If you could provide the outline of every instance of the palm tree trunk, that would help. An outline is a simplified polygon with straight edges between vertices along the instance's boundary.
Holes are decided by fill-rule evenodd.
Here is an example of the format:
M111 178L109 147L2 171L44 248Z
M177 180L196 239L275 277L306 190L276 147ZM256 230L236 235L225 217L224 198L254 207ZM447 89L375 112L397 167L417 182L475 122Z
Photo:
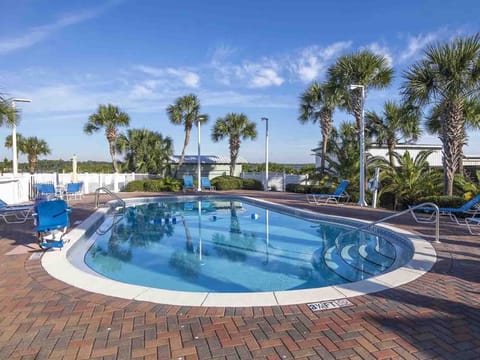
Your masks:
M445 126L443 127L444 133L442 136L443 144L443 155L444 177L444 193L449 196L453 196L453 190L454 176L459 164L459 157L461 153L462 139L462 135L464 131L464 126L463 111L461 105L449 104L447 107L447 115L445 121Z
M332 130L332 111L326 107L322 109L321 115L321 119L320 123L323 141L322 146L321 162L320 169L320 175L323 176L325 169L326 155L327 151L328 143Z
M236 161L238 156L240 145L241 142L239 137L237 136L232 136L230 139L230 156L231 160L230 167L230 176L234 176L235 171Z
M390 165L392 168L392 170L395 166L394 159L395 146L395 143L391 141L389 141L387 142L389 161Z
M118 172L118 168L117 163L115 156L115 143L110 141L109 142L109 151L111 156L112 162L113 171L116 173Z
M185 136L184 143L182 151L177 167L176 166L174 177L176 177L178 172L178 171L183 164L184 162L185 153L189 143L191 131L191 127L185 127Z

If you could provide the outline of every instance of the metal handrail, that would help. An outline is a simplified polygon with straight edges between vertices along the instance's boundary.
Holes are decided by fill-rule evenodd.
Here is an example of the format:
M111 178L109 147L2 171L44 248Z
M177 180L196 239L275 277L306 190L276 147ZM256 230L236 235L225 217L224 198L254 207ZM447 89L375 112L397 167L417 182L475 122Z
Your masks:
M119 202L122 206L122 212L125 213L126 204L125 201L105 187L100 187L95 190L95 208L97 208L99 207L99 203L100 191L103 191L112 197Z
M426 202L421 204L410 207L407 209L398 213L393 214L383 218L360 227L340 234L336 237L335 242L338 248L339 240L343 238L347 235L351 234L355 232L364 230L378 224L405 214L408 212L410 212L413 218L418 222L420 222L414 214L413 211L420 208L432 208L435 213L435 242L440 244L439 235L439 226L440 212L438 206L434 203L430 202Z

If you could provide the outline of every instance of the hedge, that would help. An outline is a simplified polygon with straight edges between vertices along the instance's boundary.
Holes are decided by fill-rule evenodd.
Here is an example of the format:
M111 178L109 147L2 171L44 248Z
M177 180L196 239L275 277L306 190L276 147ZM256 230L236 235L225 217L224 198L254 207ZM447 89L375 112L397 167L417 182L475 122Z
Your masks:
M179 180L168 178L164 178L162 179L150 179L136 180L129 182L126 186L124 191L129 192L141 191L152 192L171 191L173 192L181 190L181 184Z

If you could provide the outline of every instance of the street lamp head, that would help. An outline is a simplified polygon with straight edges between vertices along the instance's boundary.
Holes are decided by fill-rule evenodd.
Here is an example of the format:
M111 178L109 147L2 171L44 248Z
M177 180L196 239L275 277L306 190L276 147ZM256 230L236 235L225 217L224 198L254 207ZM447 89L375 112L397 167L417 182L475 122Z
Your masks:
M359 88L364 88L364 86L362 85L352 84L348 86L349 91L350 90L353 90Z
M267 121L270 120L266 117L262 117L261 120L263 121Z
M15 102L31 102L31 100L30 99L22 98L15 98L10 101Z

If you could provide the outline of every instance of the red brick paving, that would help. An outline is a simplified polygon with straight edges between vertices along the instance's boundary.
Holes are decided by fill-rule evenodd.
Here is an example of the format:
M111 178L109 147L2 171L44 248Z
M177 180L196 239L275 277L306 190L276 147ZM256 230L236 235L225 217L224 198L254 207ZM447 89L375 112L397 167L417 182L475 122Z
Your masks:
M438 261L433 270L415 281L400 287L373 294L352 298L353 306L321 312L312 312L305 304L288 306L233 308L208 308L175 306L120 299L92 293L66 285L47 274L40 265L40 260L29 257L36 252L31 224L11 225L0 224L0 359L300 359L480 359L480 237L469 236L465 228L442 221L440 244L433 244L437 251ZM303 197L297 194L248 192L249 196L257 196L285 204L333 214L375 220L389 214L387 211L363 209L352 206L315 206L306 204ZM87 196L85 200L73 201L72 221L85 219L93 210L93 199ZM421 233L428 241L433 241L433 227L416 225L407 215L396 220L394 224ZM5 255L20 245L26 245L31 252L18 251L11 255Z

